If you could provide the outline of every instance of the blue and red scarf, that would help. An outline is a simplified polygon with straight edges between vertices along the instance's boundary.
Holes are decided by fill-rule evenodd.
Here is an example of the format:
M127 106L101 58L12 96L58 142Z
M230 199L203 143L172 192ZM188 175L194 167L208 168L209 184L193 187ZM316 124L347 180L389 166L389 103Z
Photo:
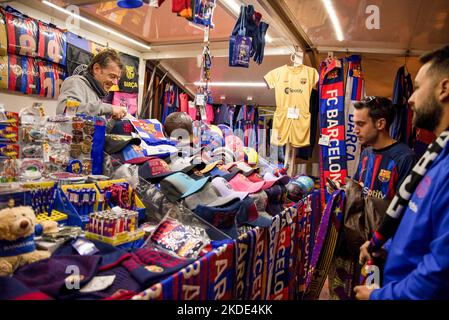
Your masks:
M326 179L329 178L334 181L337 181L343 184L347 175L347 164L346 147L345 130L344 97L344 68L341 60L335 59L322 62L320 68L320 83L319 87L320 105L320 129L321 137L325 136L329 137L329 146L320 145L321 155L320 154L321 180L320 178L323 206L329 199L331 195L327 193L326 186Z
M361 65L361 57L358 55L353 55L345 59L348 61L348 70L346 82L345 109L346 142L347 158L347 173L349 177L352 177L356 172L359 160L360 152L360 145L357 140L357 137L354 132L354 103L361 100L365 95L364 79L363 77Z

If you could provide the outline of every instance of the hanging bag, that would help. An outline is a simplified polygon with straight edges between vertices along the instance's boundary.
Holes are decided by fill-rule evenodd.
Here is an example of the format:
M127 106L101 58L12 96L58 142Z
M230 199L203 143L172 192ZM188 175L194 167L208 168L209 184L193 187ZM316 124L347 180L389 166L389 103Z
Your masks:
M242 5L240 13L240 22L238 32L239 34L231 36L230 40L229 65L236 67L242 67L249 68L250 54L252 46L251 38L246 36L246 7Z

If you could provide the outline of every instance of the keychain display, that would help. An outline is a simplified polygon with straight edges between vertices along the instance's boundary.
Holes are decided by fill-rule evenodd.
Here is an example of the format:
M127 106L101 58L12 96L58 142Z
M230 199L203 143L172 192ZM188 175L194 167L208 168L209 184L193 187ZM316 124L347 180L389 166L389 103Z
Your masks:
M69 201L80 215L87 215L94 212L94 207L96 199L96 195L97 193L95 189L91 188L83 188L81 189L67 189L66 194Z

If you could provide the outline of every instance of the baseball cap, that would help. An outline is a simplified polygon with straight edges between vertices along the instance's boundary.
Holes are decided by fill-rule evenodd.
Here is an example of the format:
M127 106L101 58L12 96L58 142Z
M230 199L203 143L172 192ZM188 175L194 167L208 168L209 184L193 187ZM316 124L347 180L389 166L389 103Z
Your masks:
M218 177L223 177L230 174L229 173L229 172L224 169L225 168L220 168L220 166L217 166L211 170L211 171L207 174L213 178Z
M256 227L267 227L271 226L272 222L272 217L267 213L263 211L259 211L254 197L250 196L242 200L242 205L238 215L237 216L237 225L240 226L244 225L248 225ZM258 193L259 194L263 193L263 191Z
M150 156L158 157L159 158L163 159L168 157L172 154L176 154L179 150L177 148L171 145L166 144L154 145L155 146L151 145L143 144L142 142L142 148L146 150L146 153Z
M216 189L212 183L207 183L204 187L197 192L189 196L184 199L187 207L191 210L195 210L198 205L201 205L213 207L222 206L230 203L234 201L240 201L240 199L237 195L233 194L229 194L226 196L222 196Z
M140 164L150 159L147 155L145 151L140 146L132 144L128 144L128 145L124 147L120 154L119 153L118 157L123 163L137 164Z
M112 134L125 135L131 135L132 132L134 132L134 128L130 120L113 120L116 122L112 123L112 127L108 133Z
M194 211L195 214L209 223L229 236L234 239L238 238L238 233L236 219L238 215L242 205L242 201L238 201L227 206L213 207L201 205L198 205Z
M250 195L249 197L254 203L254 210L256 210L256 214L251 214L253 209L249 209L250 215L250 220L248 224L255 226L266 227L271 226L272 222L272 216L266 211L266 207L268 203L268 197L264 190Z
M241 150L244 146L244 144L242 140L238 137L234 135L227 135L225 139L225 146L235 153L236 152Z
M207 182L211 179L208 177L202 178L204 179L195 180L184 173L180 172L176 172L162 180L160 183L161 192L167 195L170 200L174 199L176 201L183 198L187 197L197 192L204 187Z
M234 190L227 180L225 178L221 177L217 177L212 180L212 183L218 192L221 196L226 197L230 195L234 195L236 196L241 200L242 200L247 197L249 193L244 191L239 192Z
M226 147L219 147L221 148L217 148L212 151L212 159L219 161L220 161L225 164L231 163L235 162L236 158L236 157L233 151Z
M282 198L283 188L279 185L275 184L270 188L266 189L265 191L268 197L268 203L266 209L266 210L270 215L275 216L281 213L284 209L282 202L281 204Z
M153 182L157 182L161 179L173 174L170 168L166 162L156 157L151 157L150 159L139 166L138 172L139 176L146 180Z
M242 170L243 175L247 176L246 177L250 175L254 172L255 172L255 169L250 166L244 162L237 162L235 166L241 170Z
M249 180L248 179L248 178L243 175L239 173L232 179L229 182L233 189L237 191L246 191L250 193L256 193L260 191L263 188L264 182L258 182L254 183Z
M111 154L117 153L123 150L127 145L131 144L140 145L141 143L141 139L137 137L128 136L128 135L106 134L105 137L105 146L104 148L106 153Z
M208 163L210 164L205 163L204 162L205 166L202 170L200 170L202 174L206 174L213 170L215 168L216 168L219 163L218 161L214 161L216 162Z
M237 160L245 162L251 165L258 165L259 159L259 157L257 152L255 149L247 147L245 147L240 150L240 151L237 152Z
M263 177L265 181L274 181L278 182L283 185L286 185L290 182L291 178L287 175L276 176L272 173L271 172L267 172Z
M177 158L170 162L169 163L170 169L174 172L183 172L185 173L190 171L197 166L191 162L194 160L195 156L190 157L183 158L179 157L175 157Z
M277 181L267 181L262 178L258 173L252 173L248 178L250 181L255 183L260 182L264 182L264 184L263 189L267 189L273 186L276 182Z

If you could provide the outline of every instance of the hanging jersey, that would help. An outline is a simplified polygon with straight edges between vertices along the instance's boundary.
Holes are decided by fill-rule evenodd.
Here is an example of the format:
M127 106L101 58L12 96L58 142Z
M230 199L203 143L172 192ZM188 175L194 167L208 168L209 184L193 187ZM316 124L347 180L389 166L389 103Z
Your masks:
M37 64L33 58L16 56L17 55L9 55L9 91L16 91L28 94L38 94L40 89L40 81L39 72Z
M274 115L273 130L271 143L275 145L282 146L287 143L291 143L295 147L309 146L310 142L310 118L309 105L311 92L318 80L318 72L313 68L303 65L295 67L285 65L271 71L264 77L270 89L275 89L276 101L276 110Z
M75 34L71 32L66 32L66 38L67 44L70 44L85 51L90 51L89 44L90 41Z
M0 11L0 56L4 56L7 55L8 43L7 39L6 22L4 14Z
M38 66L39 66L40 82L41 83L40 88L40 96L48 98L55 98L59 96L60 88L62 84L66 77L66 73L64 69L60 66L49 62L43 61L39 61Z
M39 41L38 56L44 59L58 64L65 65L66 63L66 34L59 29L43 23L39 21Z
M185 93L181 93L180 95L179 93L180 107L180 112L183 112L188 113L188 95Z
M365 149L362 153L357 171L354 176L355 180L363 183L363 195L390 200L393 198L402 182L410 172L417 160L417 157L409 147L403 143L397 142L387 147L379 150L375 150L371 147Z
M193 101L189 101L188 104L188 113L190 117L191 117L193 121L197 120L197 109L194 102Z
M94 55L88 51L78 47L68 42L67 47L67 71L69 76L82 73L87 67Z
M6 13L7 30L8 42L8 52L12 54L35 57L37 54L38 32L38 26L35 20L25 17L18 16L10 13Z
M129 55L120 52L120 58L124 66L124 71L121 78L119 82L119 87L121 92L132 93L138 93L139 67L139 58Z
M8 71L8 56L0 56L0 89L8 89L8 76L9 78Z
M395 118L390 128L390 135L395 139L404 143L411 145L412 125L412 118L413 114L412 110L408 105L408 101L413 92L413 82L410 74L407 73L404 66L403 66L398 69L395 79L392 102L396 112Z

